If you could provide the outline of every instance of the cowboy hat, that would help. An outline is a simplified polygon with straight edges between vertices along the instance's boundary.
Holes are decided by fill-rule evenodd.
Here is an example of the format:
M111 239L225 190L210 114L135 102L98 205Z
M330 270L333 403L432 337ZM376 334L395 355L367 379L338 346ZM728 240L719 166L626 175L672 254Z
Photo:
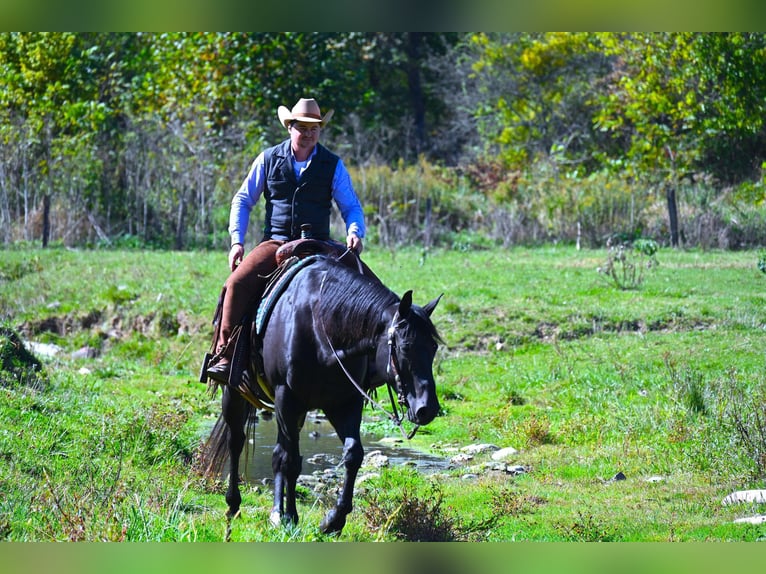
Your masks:
M322 118L320 109L315 99L311 99L301 98L290 111L286 106L279 106L278 111L278 116L281 123L288 129L291 121L312 122L316 122L323 126L329 122L335 111L330 109Z

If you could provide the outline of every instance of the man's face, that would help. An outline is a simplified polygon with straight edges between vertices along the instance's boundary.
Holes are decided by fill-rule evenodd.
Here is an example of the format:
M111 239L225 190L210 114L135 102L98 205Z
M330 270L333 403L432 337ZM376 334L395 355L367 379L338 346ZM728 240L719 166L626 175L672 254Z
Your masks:
M292 147L295 149L311 149L318 141L321 129L318 123L302 122L296 122L291 125L289 130L291 139Z

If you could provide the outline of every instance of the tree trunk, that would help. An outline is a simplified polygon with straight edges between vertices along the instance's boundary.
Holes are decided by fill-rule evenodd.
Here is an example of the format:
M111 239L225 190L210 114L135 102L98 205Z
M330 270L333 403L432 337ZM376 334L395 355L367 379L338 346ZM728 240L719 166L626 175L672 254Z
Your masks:
M42 233L42 247L46 248L48 245L50 237L50 194L46 193L43 198L43 210Z
M670 229L671 246L675 248L679 246L679 226L676 193L675 185L668 185L666 193L668 208L669 223Z
M421 79L420 69L422 54L422 47L423 33L411 32L408 35L408 41L406 49L407 57L407 71L409 91L413 110L415 133L415 148L416 156L425 149L425 99Z
M185 197L181 196L179 200L176 225L175 244L175 250L181 250L184 246L184 229L183 229L185 218Z

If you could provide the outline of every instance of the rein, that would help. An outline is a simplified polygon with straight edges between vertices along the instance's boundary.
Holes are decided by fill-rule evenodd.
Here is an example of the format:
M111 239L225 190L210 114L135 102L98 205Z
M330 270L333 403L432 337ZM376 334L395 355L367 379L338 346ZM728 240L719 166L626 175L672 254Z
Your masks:
M386 409L370 396L349 372L343 363L340 355L333 345L328 334L323 319L321 322L322 330L329 346L336 360L347 378L362 396L366 400L386 414L398 427L403 436L408 440L414 437L419 427L417 424L409 434L405 433L402 423L404 418L404 410L400 416L396 406L397 402L404 408L406 402L399 370L399 365L395 349L395 338L396 328L401 322L397 310L387 331L388 336L387 341L389 349L389 355L387 367L387 375L394 374L394 384L389 377L385 378L393 413L389 413ZM326 272L320 286L320 294L319 299L321 305L321 296L327 276ZM394 399L393 390L395 384L398 401Z

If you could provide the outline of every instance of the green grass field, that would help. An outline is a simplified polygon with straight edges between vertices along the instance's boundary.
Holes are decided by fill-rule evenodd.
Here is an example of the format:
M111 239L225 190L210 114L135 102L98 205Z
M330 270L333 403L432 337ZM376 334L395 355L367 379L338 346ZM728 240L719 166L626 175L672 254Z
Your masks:
M758 254L659 250L659 267L647 270L640 288L621 290L597 272L608 252L549 246L467 252L406 250L395 253L368 248L364 259L396 293L413 288L416 304L445 293L433 318L446 343L437 356L435 371L443 413L412 440L419 449L445 455L475 442L517 449L509 464L525 467L522 475L488 471L488 454L434 476L419 475L406 467L389 468L363 485L340 541L438 540L509 541L755 541L766 537L766 525L734 523L735 519L766 513L759 505L721 505L731 491L762 487L766 473L766 277L757 267ZM210 345L210 320L226 271L225 253L48 250L5 250L0 257L0 317L3 325L30 340L59 346L56 356L42 359L45 375L3 371L0 387L0 539L11 541L93 540L168 541L220 541L225 532L223 485L204 480L193 471L194 456L220 406L196 380L201 356ZM243 486L242 514L233 524L232 541L332 541L317 529L327 503L301 490L299 527L279 530L267 525L272 496L268 486ZM98 351L94 359L73 358L71 353L86 346ZM398 429L378 424L375 429L397 436Z

